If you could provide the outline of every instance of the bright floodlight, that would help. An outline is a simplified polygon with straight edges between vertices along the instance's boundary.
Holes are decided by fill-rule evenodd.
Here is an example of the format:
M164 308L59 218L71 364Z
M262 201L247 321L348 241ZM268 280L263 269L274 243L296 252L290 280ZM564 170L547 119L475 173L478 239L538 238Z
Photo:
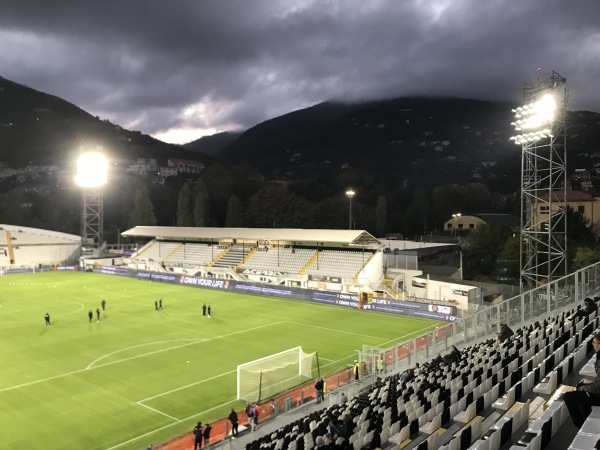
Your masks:
M80 186L93 188L103 186L107 180L107 160L101 153L93 152L81 154L77 162L77 172L75 178L75 183Z
M511 123L517 131L528 130L519 135L509 138L519 145L535 142L547 137L551 137L550 129L544 127L551 123L554 119L554 114L556 107L556 101L552 95L546 94L537 101L533 103L514 109L513 111L517 120Z
M346 196L350 199L352 199L355 195L355 191L351 189L348 189L346 192Z

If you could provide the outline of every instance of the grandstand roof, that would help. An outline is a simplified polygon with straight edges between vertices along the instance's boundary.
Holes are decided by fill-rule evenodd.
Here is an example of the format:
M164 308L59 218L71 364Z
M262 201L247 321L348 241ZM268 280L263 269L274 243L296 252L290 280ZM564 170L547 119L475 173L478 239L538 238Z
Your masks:
M299 242L343 245L365 247L378 247L382 246L381 242L369 233L363 230L310 229L247 228L190 227L141 226L137 226L122 233L122 237L144 237L160 239L189 240L214 240L229 239L281 241Z

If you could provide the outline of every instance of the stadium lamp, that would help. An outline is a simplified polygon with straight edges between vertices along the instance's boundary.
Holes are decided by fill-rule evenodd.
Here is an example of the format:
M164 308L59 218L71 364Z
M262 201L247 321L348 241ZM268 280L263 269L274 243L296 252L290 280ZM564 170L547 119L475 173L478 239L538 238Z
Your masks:
M525 131L518 135L509 138L519 145L536 142L547 137L552 137L550 129L545 127L554 120L554 113L556 109L556 101L552 95L546 94L535 102L512 110L515 114L516 120L510 124L518 131Z
M349 188L346 192L346 196L348 197L349 201L349 228L351 231L352 227L352 201L356 194L354 190Z
M75 183L79 186L87 188L95 188L103 186L107 180L107 159L100 153L96 152L82 153L77 161L77 172L75 178Z
M460 216L461 218L461 214L460 212L452 215L452 216L454 220L454 236L458 235L457 234L457 221Z

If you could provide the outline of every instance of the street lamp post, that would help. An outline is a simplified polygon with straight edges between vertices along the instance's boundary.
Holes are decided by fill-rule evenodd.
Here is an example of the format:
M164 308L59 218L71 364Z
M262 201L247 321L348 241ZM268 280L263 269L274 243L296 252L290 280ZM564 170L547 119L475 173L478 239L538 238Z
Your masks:
M354 190L349 188L346 192L346 196L348 197L349 201L349 228L351 231L352 227L352 201L354 197L356 194Z
M461 215L461 213L456 213L451 216L454 218L454 235L456 238L457 234L457 220Z

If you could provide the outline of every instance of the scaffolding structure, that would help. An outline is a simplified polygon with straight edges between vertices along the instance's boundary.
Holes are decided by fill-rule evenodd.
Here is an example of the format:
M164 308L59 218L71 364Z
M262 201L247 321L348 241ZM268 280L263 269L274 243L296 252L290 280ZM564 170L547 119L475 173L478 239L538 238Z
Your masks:
M521 200L520 280L521 288L532 289L567 274L567 209L566 205L567 167L566 125L568 93L565 78L553 71L549 75L540 77L534 82L525 82L523 92L523 106L514 110L517 119L513 124L520 134L510 139L522 146Z
M95 256L100 256L103 243L103 192L102 187L87 187L83 189L83 205L81 223L81 229L82 245L85 253L92 254Z

